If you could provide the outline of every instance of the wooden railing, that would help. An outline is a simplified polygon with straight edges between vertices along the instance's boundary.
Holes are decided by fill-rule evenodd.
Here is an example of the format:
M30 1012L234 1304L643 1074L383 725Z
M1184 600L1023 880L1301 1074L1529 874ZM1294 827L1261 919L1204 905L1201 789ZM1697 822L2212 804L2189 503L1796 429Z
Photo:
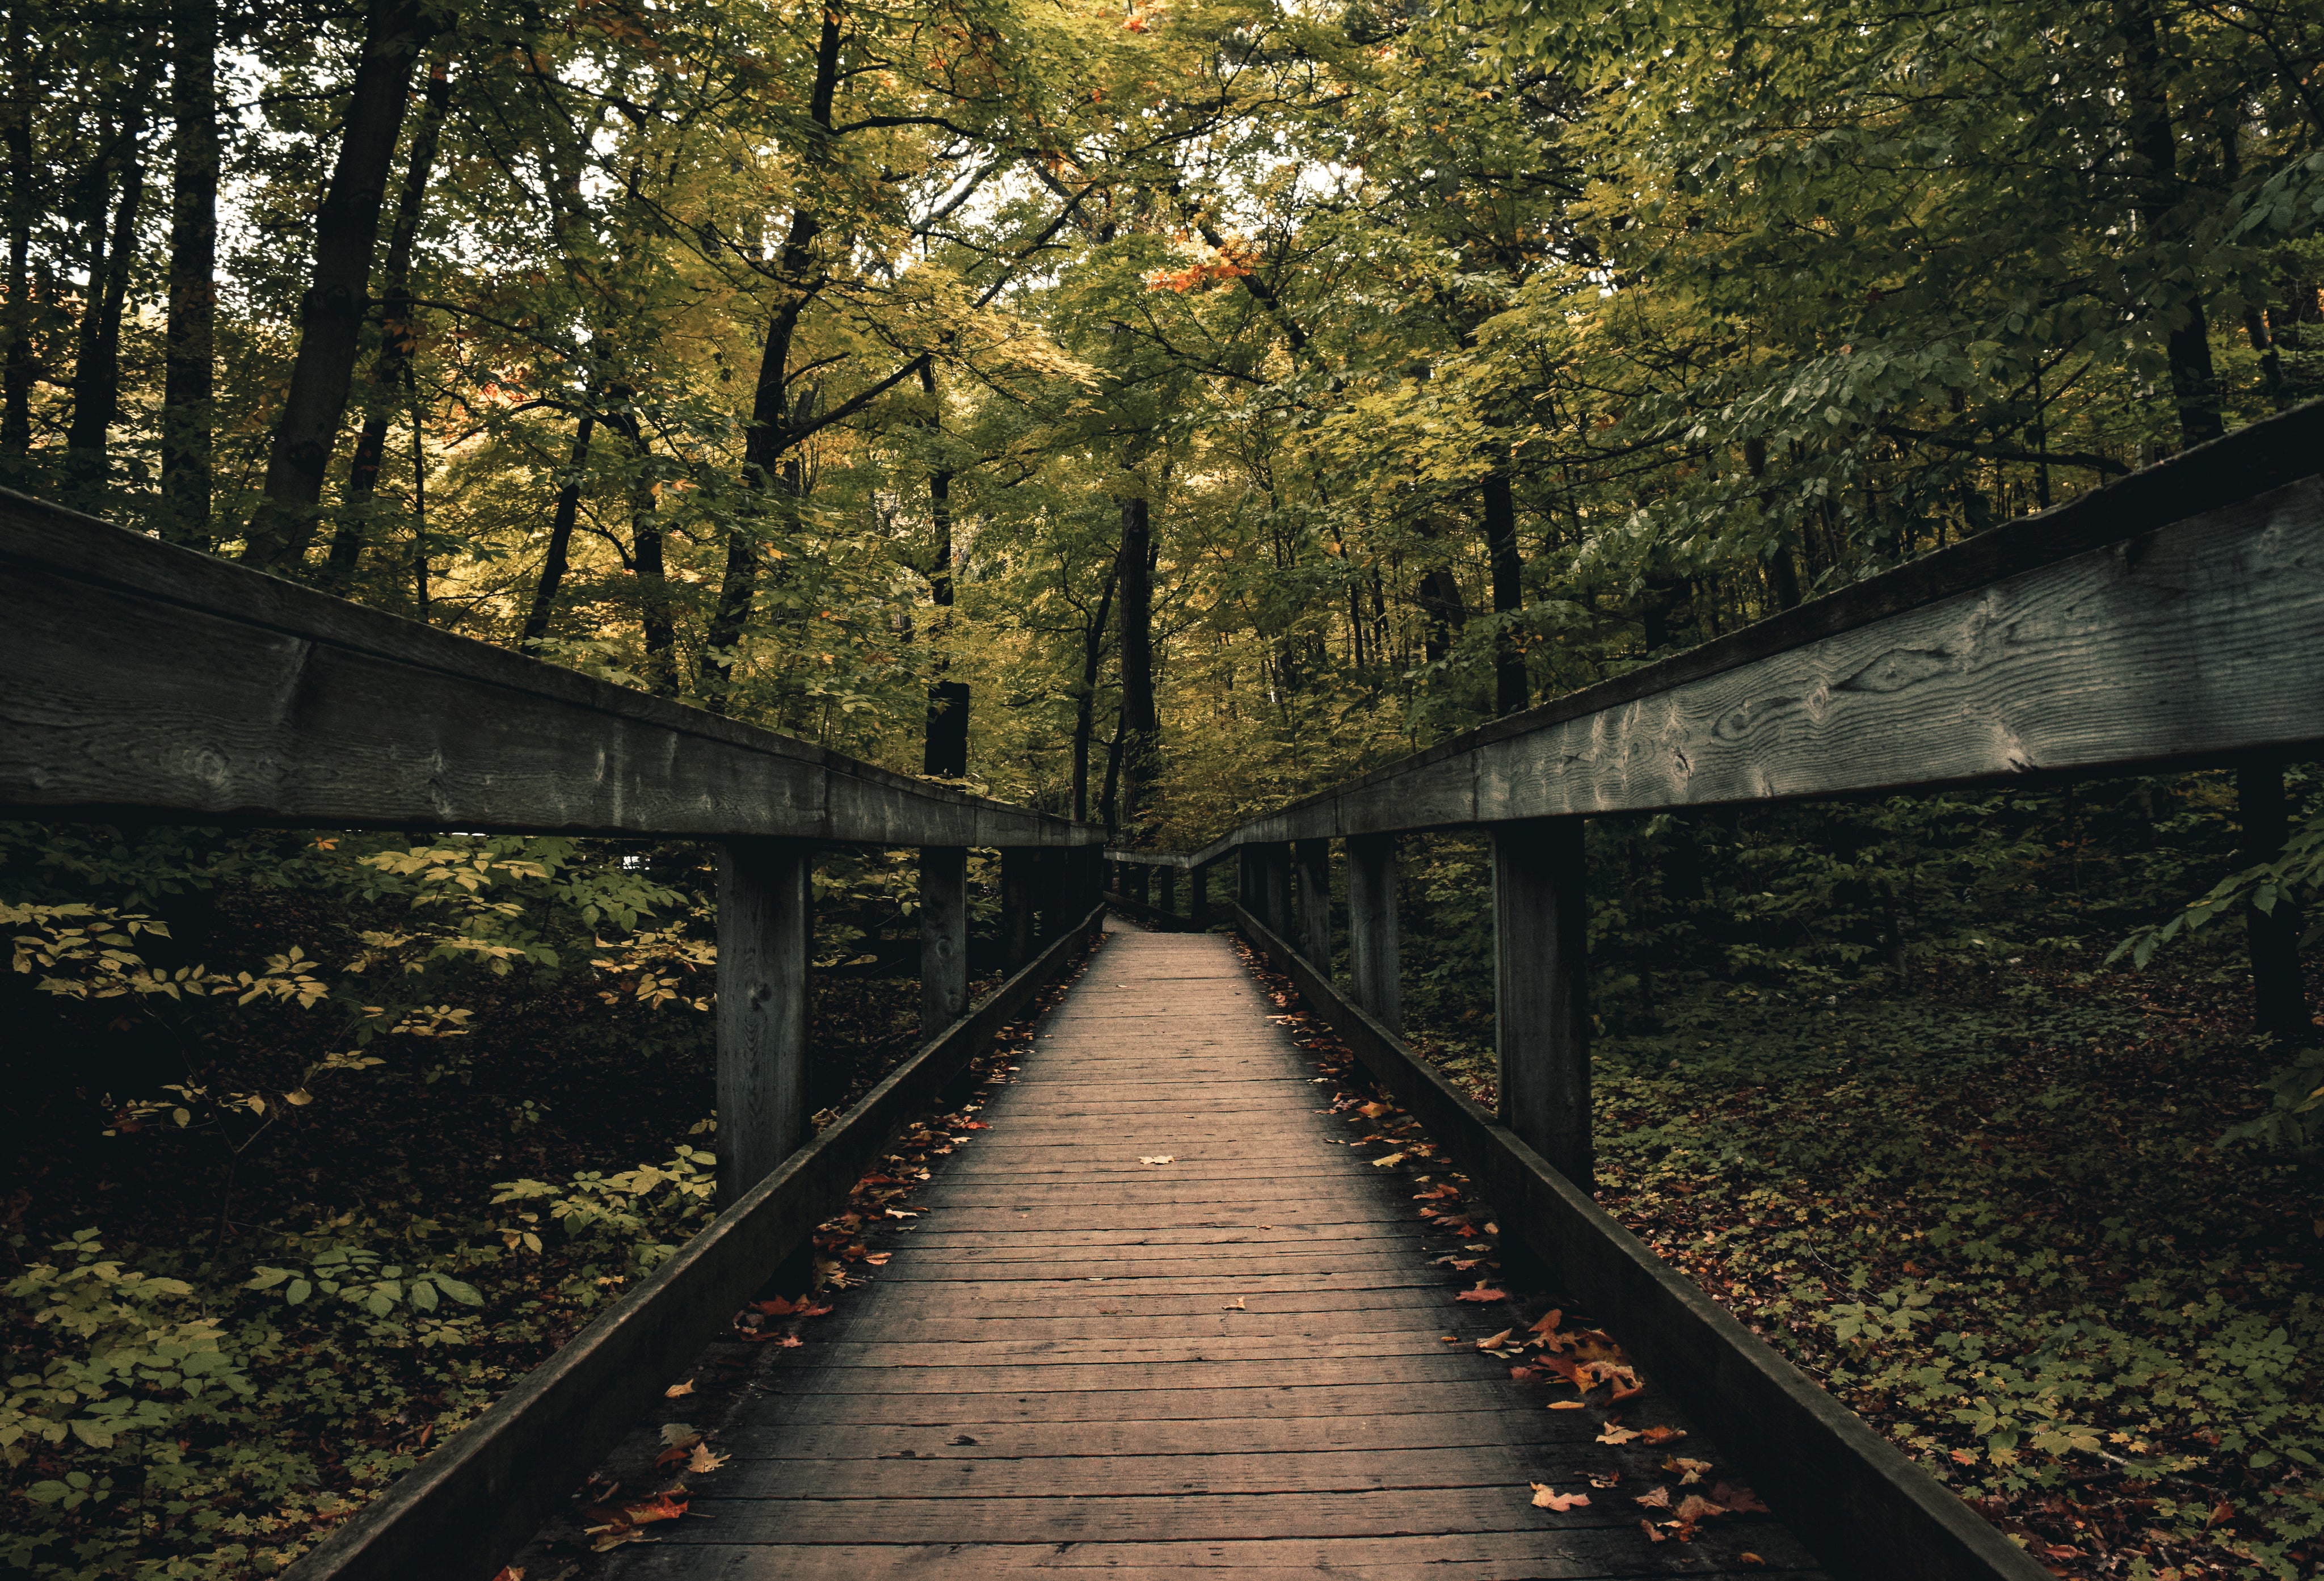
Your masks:
M2324 732L2324 406L2312 402L2059 506L1947 549L1691 651L1476 730L1250 821L1192 854L1110 849L1117 872L1140 865L1167 876L1160 894L1110 896L1125 910L1164 926L1204 926L1213 865L1236 858L1233 920L1351 1044L1366 1067L1462 1158L1513 1230L1683 1401L1727 1435L1776 1510L1836 1572L1877 1577L2043 1576L2045 1571L1593 1205L1586 975L1583 818L1880 790L2209 764L2314 749ZM1492 836L1499 1114L1480 1110L1400 1040L1396 836L1473 827ZM1332 841L1343 841L1350 983L1333 981ZM1191 871L1193 906L1182 920L1172 900L1176 873Z
M718 855L716 1066L721 1215L662 1268L291 1569L300 1581L488 1576L532 1534L690 1358L833 1213L902 1124L930 1106L1004 1023L1072 963L1096 927L1099 830L883 771L807 744L615 687L0 490L0 810L22 818L682 837L715 843ZM816 1134L807 1099L811 858L817 842L920 849L921 1046L854 1107ZM1003 985L969 1005L965 856L972 847L1001 851Z

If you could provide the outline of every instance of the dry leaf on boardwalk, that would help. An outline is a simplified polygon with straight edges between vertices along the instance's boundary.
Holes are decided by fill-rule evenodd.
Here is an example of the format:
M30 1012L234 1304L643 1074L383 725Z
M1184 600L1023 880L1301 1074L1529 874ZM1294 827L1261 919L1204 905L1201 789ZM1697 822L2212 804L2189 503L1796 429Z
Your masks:
M1396 1165L1404 1161L1406 1154L1398 1151L1371 1160L1374 1167L1388 1167Z
M1226 1304L1222 1309L1229 1310L1248 1310L1243 1298L1239 1297L1234 1301Z
M1621 1428L1609 1422L1598 1436L1597 1441L1602 1444L1618 1445L1631 1441L1642 1437L1638 1431Z
M1704 1498L1699 1494L1688 1494L1678 1506L1675 1514L1682 1522L1692 1525L1704 1519L1729 1512L1726 1507Z
M716 1471L731 1460L731 1455L713 1452L706 1443L698 1442L693 1446L687 1467L688 1475L703 1475Z
M1489 1288L1481 1280L1475 1289L1457 1292L1456 1299L1460 1300L1484 1303L1508 1299L1508 1291Z
M1579 1506L1587 1506L1591 1502L1586 1493L1558 1494L1551 1485L1536 1483L1530 1484L1534 1491L1531 1506L1562 1512Z
M1499 1349L1508 1343L1512 1330L1505 1328L1498 1333L1474 1342L1475 1348L1480 1351L1490 1351Z
M664 1392L665 1398L675 1399L696 1391L696 1384L691 1379L668 1387Z
M1682 1485L1698 1483L1704 1473L1711 1469L1711 1463L1674 1456L1665 1459L1660 1469L1679 1475Z
M1643 1506L1658 1509L1670 1509L1670 1490L1665 1487L1656 1487L1647 1493L1635 1496L1634 1502Z
M1167 1165L1176 1162L1175 1155L1161 1155L1141 1156L1139 1161L1143 1164L1156 1166Z
M1722 1482L1712 1485L1711 1497L1726 1510L1739 1513L1768 1513L1768 1509L1749 1487Z
M1638 1436L1647 1444L1661 1444L1683 1438L1688 1436L1684 1429L1658 1425L1644 1428Z
M1578 1400L1570 1401L1555 1401L1549 1403L1547 1409L1554 1410L1583 1410L1584 1402Z

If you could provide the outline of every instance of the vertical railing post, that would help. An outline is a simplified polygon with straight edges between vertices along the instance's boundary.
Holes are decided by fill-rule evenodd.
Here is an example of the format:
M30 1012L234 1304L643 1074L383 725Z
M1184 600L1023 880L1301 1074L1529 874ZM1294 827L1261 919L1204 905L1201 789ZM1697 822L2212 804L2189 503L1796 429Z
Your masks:
M810 1114L807 1078L808 969L812 934L811 895L812 845L799 840L752 839L726 842L719 853L717 910L716 1090L721 1207L733 1204L807 1141Z
M1039 852L1025 848L1006 848L1001 855L1002 917L1001 921L1001 950L1004 973L1012 974L1031 961L1036 952L1036 914L1038 903L1035 876Z
M1359 1005L1392 1032L1401 1033L1400 973L1396 837L1389 834L1349 837L1346 843L1351 976Z
M1292 932L1290 905L1291 864L1287 844L1271 843L1259 846L1261 890L1259 911L1263 921L1278 938L1286 938Z
M1195 930L1204 930L1208 928L1210 868L1204 866L1195 866L1190 870L1188 920Z
M1235 847L1236 869L1236 901L1243 911L1257 914L1262 911L1264 888L1261 874L1262 864L1259 846L1246 844Z
M1167 914L1176 914L1176 867L1164 864L1155 868L1155 892L1152 901L1159 911Z
M1297 840L1293 848L1297 877L1296 919L1292 937L1299 952L1328 978L1332 964L1330 849L1327 838Z
M1586 908L1582 819L1557 817L1499 825L1493 828L1497 1032L1501 1116L1526 1142L1585 1192L1593 1187L1590 1052L1586 1005Z
M923 1040L930 1039L965 1012L968 997L966 848L955 846L921 847L919 867L919 918L921 996L920 1027Z

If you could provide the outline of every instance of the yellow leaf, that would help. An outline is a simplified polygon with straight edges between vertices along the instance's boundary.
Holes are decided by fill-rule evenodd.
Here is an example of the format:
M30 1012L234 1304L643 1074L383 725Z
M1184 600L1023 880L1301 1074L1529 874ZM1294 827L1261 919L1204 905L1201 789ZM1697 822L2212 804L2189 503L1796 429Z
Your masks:
M1535 1483L1530 1484L1535 1493L1531 1502L1532 1506L1562 1512L1581 1506L1588 1506L1591 1501L1586 1493L1558 1494L1549 1484Z

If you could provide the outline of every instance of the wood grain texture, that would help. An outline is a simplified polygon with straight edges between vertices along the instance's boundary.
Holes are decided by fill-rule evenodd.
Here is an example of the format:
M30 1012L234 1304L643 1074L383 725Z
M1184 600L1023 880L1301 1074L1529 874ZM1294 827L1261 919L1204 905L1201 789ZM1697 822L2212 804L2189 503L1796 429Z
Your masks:
M0 806L47 818L138 816L315 826L816 838L892 846L1093 846L1102 831L918 781L819 748L376 611L4 490L0 494Z
M723 843L718 858L717 922L716 1075L720 1206L730 1207L800 1145L808 1133L809 960L812 951L812 846L803 841L759 839Z
M647 1279L485 1411L285 1572L288 1581L407 1581L415 1576L490 1576L566 1498L575 1484L660 1395L670 1357L694 1355L709 1338L728 1329L739 1307L847 1200L848 1192L906 1122L921 1114L1042 986L1079 961L1102 920L1095 913L889 1075L853 1108L791 1155Z
M1532 1507L1530 1481L1585 1489L1594 1475L1644 1492L1667 1452L1598 1444L1599 1412L1556 1412L1468 1341L1508 1321L1453 1299L1466 1282L1430 1261L1451 1246L1421 1218L1406 1176L1373 1167L1323 1100L1332 1092L1219 937L1116 931L978 1114L989 1128L954 1141L865 1290L804 1334L805 1346L771 1354L718 1441L735 1459L694 1484L696 1519L666 1529L657 1548L616 1550L611 1576L817 1576L841 1553L851 1576L978 1576L1046 1567L1087 1549L1110 1570L1267 1574L1327 1566L1334 1574L1604 1576L1706 1572L1748 1550L1795 1573L1813 1561L1780 1524L1757 1517L1690 1545L1648 1542L1626 1493L1563 1513ZM1233 1039L1239 1080L1213 1082L1220 1038ZM1628 1419L1680 1423L1668 1401L1640 1401ZM1696 1428L1688 1452L1720 1462L1725 1452Z
M1499 1211L1566 1288L1578 1291L1660 1387L1715 1421L1745 1426L1742 1459L1760 1493L1836 1572L1900 1581L2036 1581L2047 1573L1993 1527L1612 1219L1512 1130L1478 1105L1389 1031L1341 995L1328 978L1245 911L1236 919L1246 938L1293 981L1305 1004L1332 1025L1368 1070L1452 1151Z

